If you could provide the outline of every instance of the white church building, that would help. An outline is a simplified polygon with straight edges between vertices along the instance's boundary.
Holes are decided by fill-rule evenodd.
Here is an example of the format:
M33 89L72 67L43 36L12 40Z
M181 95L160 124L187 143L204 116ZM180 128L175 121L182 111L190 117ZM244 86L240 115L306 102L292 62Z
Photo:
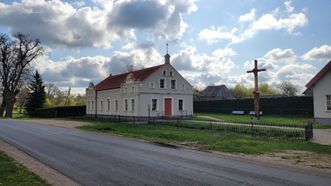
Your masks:
M191 117L193 114L193 88L188 81L183 78L170 63L170 54L165 54L165 63L160 65L125 73L114 75L110 75L95 86L92 82L86 90L86 95L87 99L86 112L87 116L103 117L107 117L111 118L120 116L127 117L147 118L148 117Z

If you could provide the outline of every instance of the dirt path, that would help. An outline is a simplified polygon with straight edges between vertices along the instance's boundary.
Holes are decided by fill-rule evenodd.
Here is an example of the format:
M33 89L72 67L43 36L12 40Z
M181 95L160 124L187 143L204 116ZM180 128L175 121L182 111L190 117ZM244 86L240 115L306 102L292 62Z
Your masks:
M313 136L314 134L312 141L312 142L320 144L329 145L331 145L331 129L314 129L313 132Z
M4 152L9 156L11 157L16 161L24 166L32 172L38 175L48 183L55 186L77 186L80 185L69 178L63 175L57 171L47 166L35 159L23 152L5 142L1 140L0 141L0 150Z
M58 127L69 128L73 128L89 124L88 122L79 121L67 120L49 119L29 119L27 120L19 120L22 121L24 123L28 123L44 125L54 126Z

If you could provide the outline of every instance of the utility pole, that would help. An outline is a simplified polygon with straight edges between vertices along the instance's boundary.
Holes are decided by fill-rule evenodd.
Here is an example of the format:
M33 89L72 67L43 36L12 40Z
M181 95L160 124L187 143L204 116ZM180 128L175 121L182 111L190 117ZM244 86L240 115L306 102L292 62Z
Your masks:
M254 109L256 118L259 120L260 119L259 102L260 104L259 96L258 79L258 72L265 71L267 70L265 69L258 69L258 63L257 65L258 61L256 60L254 60L254 69L250 71L247 71L247 73L254 73L254 77L255 89L253 93L254 95Z
M68 106L69 104L69 100L71 87L69 87L69 89L67 93L65 104L65 106Z

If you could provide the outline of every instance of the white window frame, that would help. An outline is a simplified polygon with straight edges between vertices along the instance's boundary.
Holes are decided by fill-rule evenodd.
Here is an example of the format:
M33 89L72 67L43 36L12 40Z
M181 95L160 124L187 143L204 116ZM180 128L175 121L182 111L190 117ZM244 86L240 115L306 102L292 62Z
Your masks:
M130 99L130 110L131 110L131 112L135 112L135 99L134 98ZM132 104L132 103L134 103ZM133 101L133 102L132 102Z
M172 79L170 82L170 87L172 90L176 90L177 88L177 83L176 79ZM172 84L173 80L175 82L174 87L173 89Z
M174 76L173 71L170 71L169 74L169 76L172 76L170 77Z
M129 106L128 99L124 99L124 110L126 113L129 109Z
M149 84L149 88L152 89L156 88L155 87L155 86L154 82L150 82Z
M167 70L163 70L162 75L165 76L167 75Z
M135 87L133 85L131 88L132 93L136 92L135 91Z
M118 112L118 99L115 99L114 102L114 106L115 112Z
M159 104L158 102L159 102L157 98L152 98L151 101L151 111L158 111L159 109L158 110ZM153 110L153 100L156 100L156 105L155 110Z
M164 78L160 78L159 81L159 87L160 89L166 89L166 79ZM161 80L164 80L164 87L162 88L161 87Z
M184 99L183 99L178 99L178 111L182 111L184 111ZM180 102L180 100L182 101L182 109L180 110L179 104Z
M326 111L330 112L331 110L331 95L326 95Z
M110 113L111 111L111 99L109 98L107 98L107 112Z
M100 113L103 113L103 100L100 100Z

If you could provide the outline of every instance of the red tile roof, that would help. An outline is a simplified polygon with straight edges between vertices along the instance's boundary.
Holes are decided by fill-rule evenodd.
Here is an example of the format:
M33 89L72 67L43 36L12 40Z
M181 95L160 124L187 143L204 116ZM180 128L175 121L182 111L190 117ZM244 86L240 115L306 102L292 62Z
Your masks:
M322 70L317 73L306 85L307 89L308 89L315 85L327 72L331 70L331 61L329 61L328 64L323 67Z
M113 89L120 88L122 83L124 83L128 75L131 73L133 74L133 78L137 80L143 81L144 80L149 76L156 71L161 67L165 65L163 64L161 65L160 65L152 67L134 71L120 74L115 75L111 75L106 78L96 85L95 84L94 88L99 91L102 90Z

